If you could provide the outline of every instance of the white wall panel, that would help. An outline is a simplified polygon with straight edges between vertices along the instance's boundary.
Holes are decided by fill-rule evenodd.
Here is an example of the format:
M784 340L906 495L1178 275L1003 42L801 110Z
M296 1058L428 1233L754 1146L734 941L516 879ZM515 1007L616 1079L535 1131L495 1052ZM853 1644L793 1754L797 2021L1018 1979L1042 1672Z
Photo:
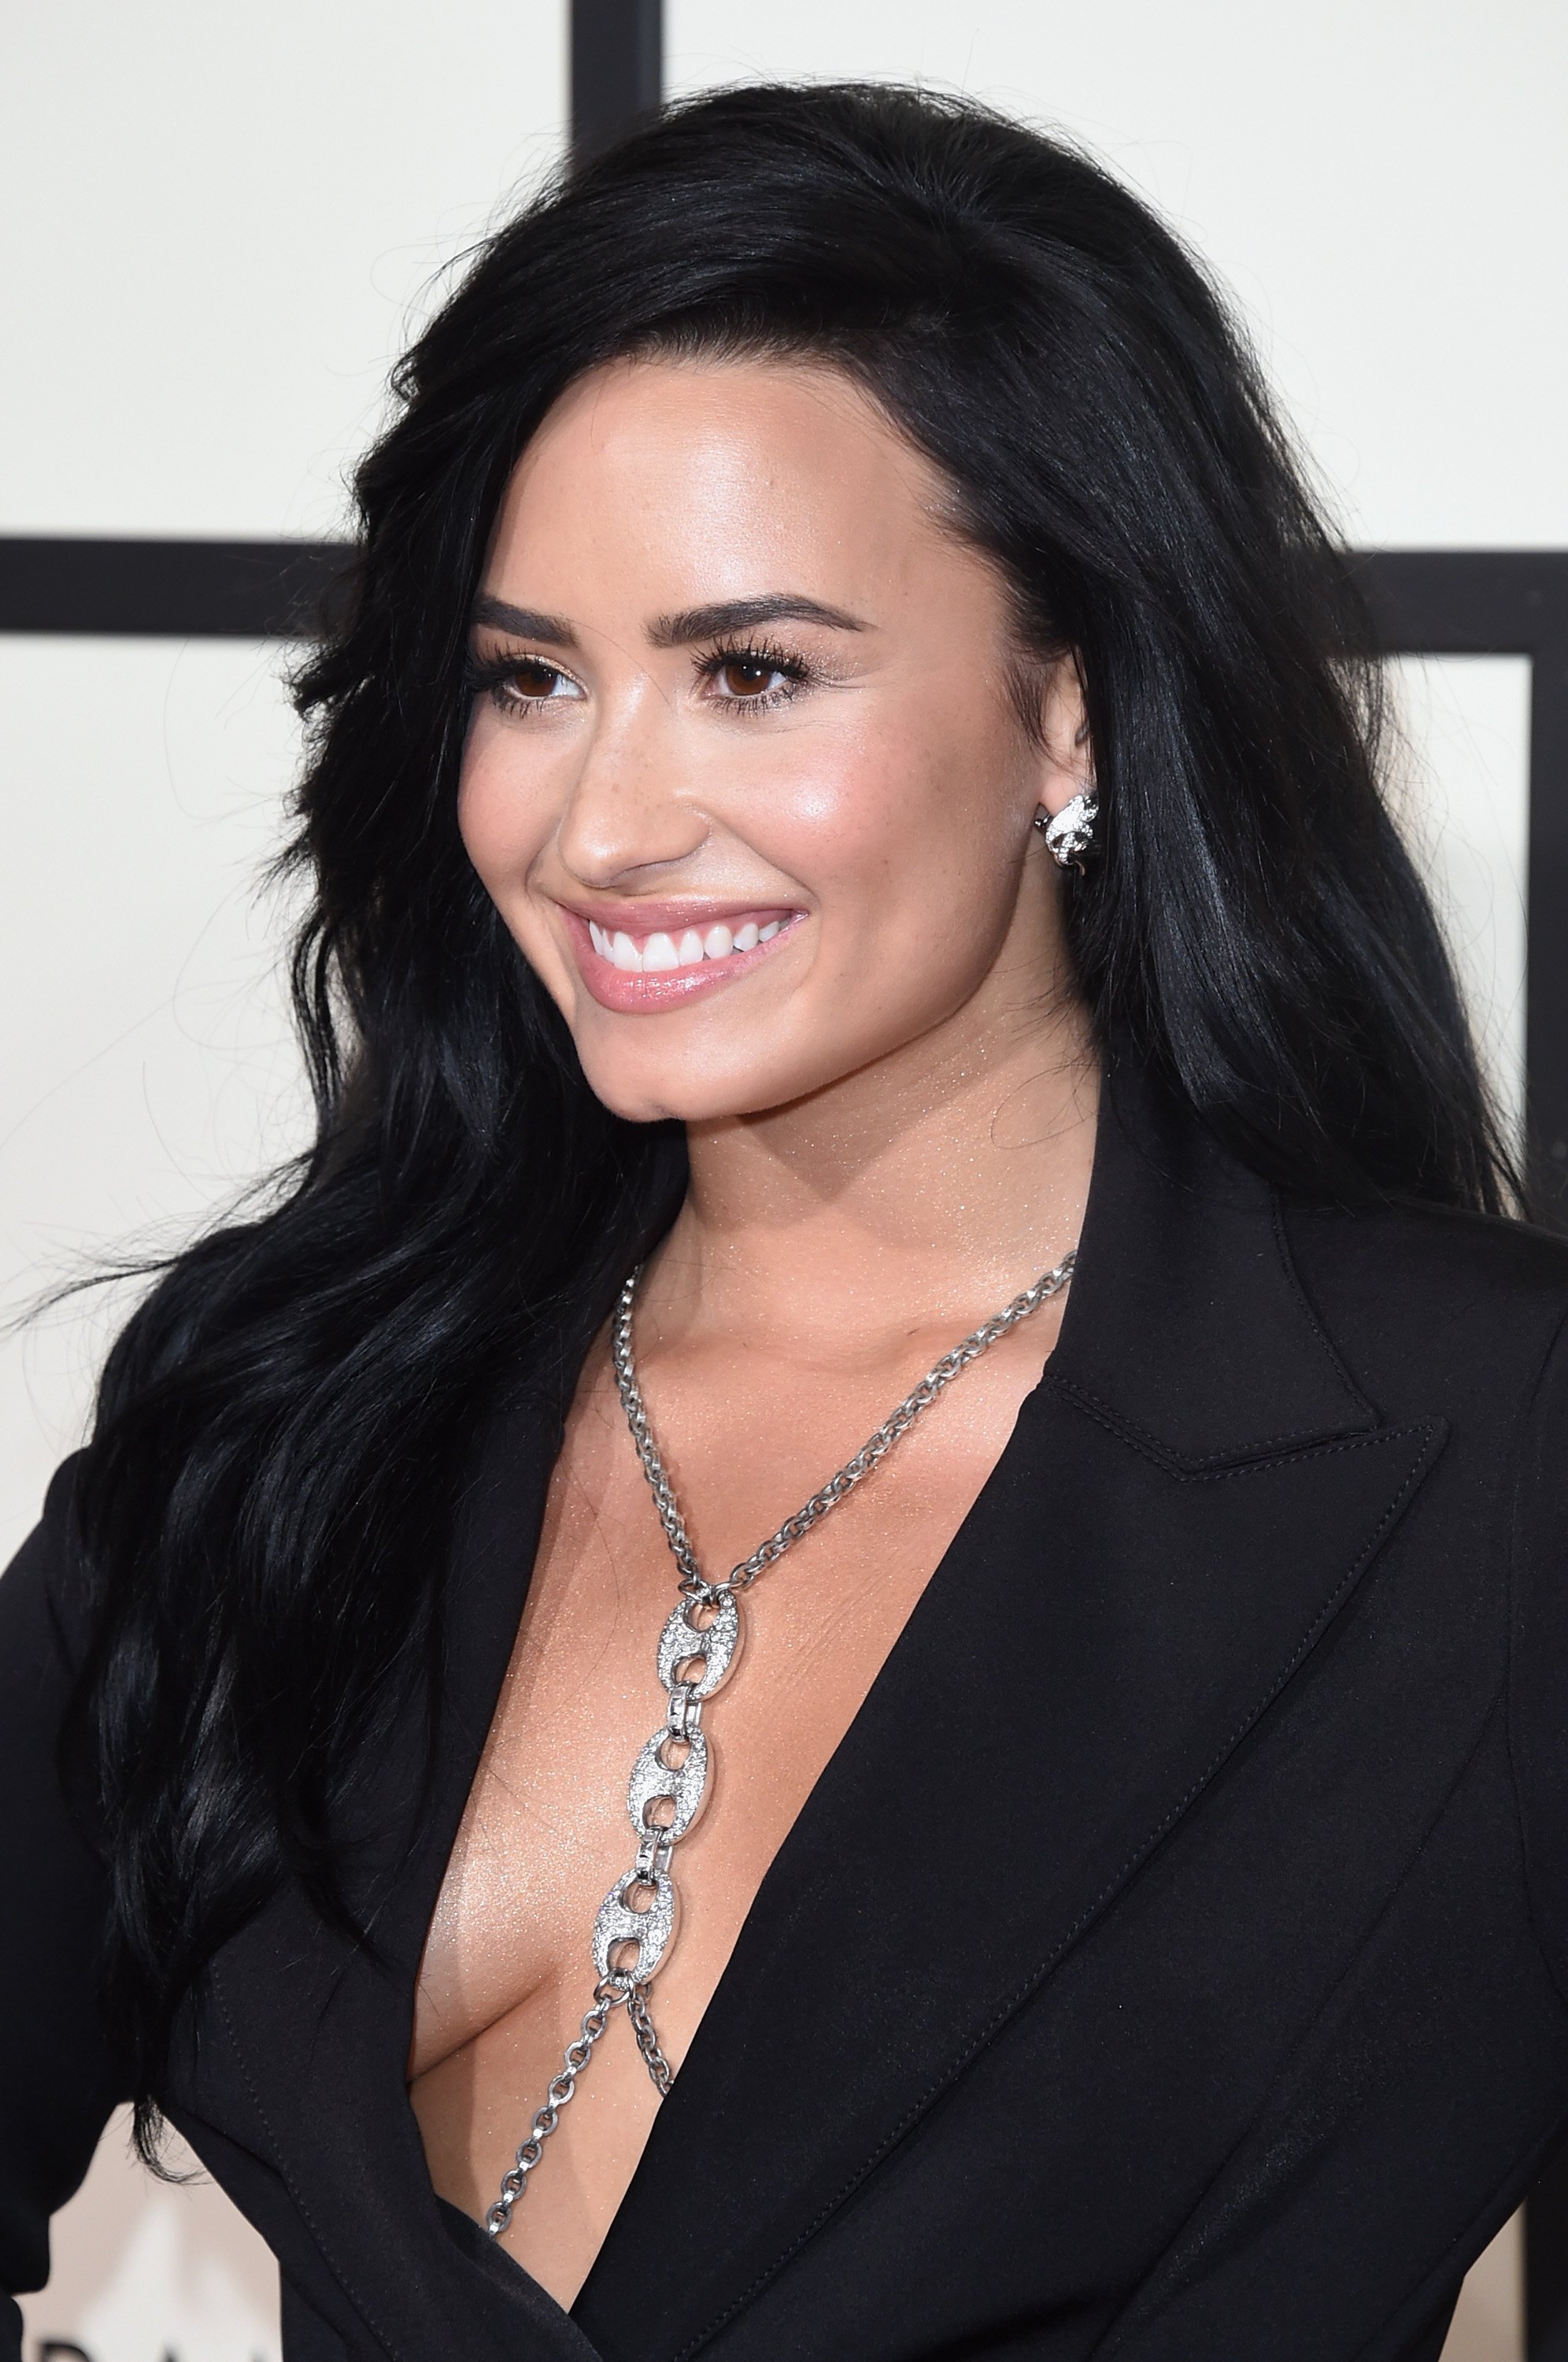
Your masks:
M8 7L0 93L0 272L6 329L0 353L0 533L306 535L330 531L341 514L340 477L381 412L382 381L434 273L485 227L514 184L530 182L559 155L565 107L565 0L50 0L50 6Z
M38 2362L51 2342L80 2350L93 2362L279 2362L277 2275L270 2252L215 2185L202 2177L183 2186L155 2184L129 2160L127 2113L117 2115L104 2137L87 2180L76 2200L55 2219L55 2268L47 2292L22 2302L27 2329L24 2362ZM195 2159L176 2141L166 2161L176 2171L192 2171ZM69 2352L50 2357L50 2362L75 2362Z
M1568 545L1568 447L1561 429L1568 358L1568 313L1559 287L1568 198L1568 143L1562 131L1568 69L1568 10L1556 0L794 0L787 9L739 12L726 0L667 0L667 72L673 89L766 77L860 76L922 80L962 89L1083 139L1163 210L1232 285L1355 540L1395 546Z
M1396 809L1433 889L1466 988L1478 1043L1498 1098L1517 1129L1522 1120L1528 859L1530 664L1523 657L1404 659L1390 667L1394 711L1404 738L1392 767Z
M308 1102L285 1018L280 964L292 899L262 884L282 839L299 743L276 649L252 644L0 637L0 767L7 857L0 873L0 1319L16 1322L41 1291L90 1273L116 1254L166 1252L308 1138ZM43 2339L70 2340L96 2362L273 2362L277 2275L261 2243L215 2186L160 2187L131 2164L120 2120L106 2133L86 2186L57 2220L51 2286L24 2303L31 2358ZM131 1297L122 1286L80 1294L41 1318L0 1332L0 1563L33 1524L49 1472L83 1435L97 1360Z
M305 1100L288 1034L279 966L289 908L259 881L283 834L283 796L294 772L297 732L280 681L278 652L238 641L197 643L0 636L0 791L6 796L7 859L0 872L0 1004L13 1016L0 1033L0 1319L17 1317L42 1292L88 1274L115 1254L164 1252L304 1139ZM8 1555L33 1520L49 1471L79 1439L96 1358L126 1299L96 1289L6 1337L0 1356L0 1551Z

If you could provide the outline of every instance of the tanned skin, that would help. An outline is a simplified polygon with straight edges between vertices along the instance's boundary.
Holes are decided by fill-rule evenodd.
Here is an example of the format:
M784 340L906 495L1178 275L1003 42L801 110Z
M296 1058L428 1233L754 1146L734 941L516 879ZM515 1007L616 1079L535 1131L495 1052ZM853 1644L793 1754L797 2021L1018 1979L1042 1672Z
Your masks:
M593 1090L629 1119L680 1118L690 1142L690 1194L644 1279L635 1343L647 1404L705 1568L723 1573L841 1464L939 1355L1057 1261L1077 1238L1092 1156L1099 1068L1063 948L1060 875L1033 821L1066 805L1088 774L1080 682L1073 657L1024 659L997 570L955 531L943 480L860 389L812 362L642 360L597 369L560 399L516 467L493 539L473 644L495 679L477 698L462 772L459 820L469 854L521 949L563 1010ZM653 1662L677 1577L598 1340L577 1387L521 1631L425 1950L408 2075L436 2190L480 2219L591 1997L591 1929L602 1896L632 1860L624 1782L665 1706ZM711 1711L717 1774L701 1818L679 1848L680 1932L654 1991L659 2036L679 2071L766 1871L1002 1450L1055 1341L1060 1302L1024 1322L964 1375L867 1484L749 1593L745 1658ZM633 2175L659 2103L618 2013L502 2242L565 2307L583 2282Z

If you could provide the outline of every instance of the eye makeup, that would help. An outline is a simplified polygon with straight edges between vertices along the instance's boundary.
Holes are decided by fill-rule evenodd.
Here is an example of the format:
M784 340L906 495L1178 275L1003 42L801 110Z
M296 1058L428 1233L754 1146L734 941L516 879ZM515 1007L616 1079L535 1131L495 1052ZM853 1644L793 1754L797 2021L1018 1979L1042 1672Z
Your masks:
M823 676L802 655L772 640L751 637L721 640L695 658L696 677L717 689L714 701L737 715L778 710ZM532 653L506 651L487 658L471 652L465 668L466 689L471 697L486 696L500 712L522 719L550 703L569 701L583 693L580 683L554 659ZM521 685L525 679L538 685L529 689ZM764 686L771 679L778 685Z
M769 712L790 701L817 676L803 657L773 641L749 638L745 643L723 642L698 658L698 675L718 684L726 674L776 675L784 686L736 695L733 689L722 694L722 701L736 712Z
M502 712L516 715L554 701L570 701L562 690L581 693L580 685L563 668L544 657L510 651L487 658L470 651L465 668L465 687L471 697L486 696ZM523 690L518 684L527 678L546 684L534 690Z

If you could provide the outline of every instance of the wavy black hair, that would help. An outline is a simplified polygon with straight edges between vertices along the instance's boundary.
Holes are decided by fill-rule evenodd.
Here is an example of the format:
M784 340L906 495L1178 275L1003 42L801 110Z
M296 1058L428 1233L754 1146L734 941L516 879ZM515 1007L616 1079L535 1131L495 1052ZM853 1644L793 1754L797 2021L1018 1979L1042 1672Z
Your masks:
M679 1132L617 1120L591 1097L557 1013L518 954L467 861L455 822L469 618L502 489L529 435L580 373L624 354L813 357L847 371L944 476L958 529L1000 569L1023 650L1075 653L1085 685L1103 810L1103 856L1072 889L1067 920L1079 988L1102 1036L1114 1029L1240 1157L1290 1189L1347 1205L1400 1198L1502 1211L1513 1188L1439 930L1378 791L1375 682L1363 616L1244 344L1206 274L1143 204L1073 148L955 96L851 84L736 88L680 105L544 193L487 243L395 374L396 417L358 472L359 557L348 600L296 683L310 741L291 862L315 887L293 960L294 1003L317 1101L317 1141L269 1209L222 1227L170 1264L110 1353L78 1499L97 1621L73 1724L112 1872L108 2003L132 2064L148 2149L173 2016L218 1946L291 1876L330 1918L351 1924L343 1808L389 1715L437 1677L444 1552L467 1437L502 1374L549 1348L567 1307L594 1310L679 1206L685 1174Z

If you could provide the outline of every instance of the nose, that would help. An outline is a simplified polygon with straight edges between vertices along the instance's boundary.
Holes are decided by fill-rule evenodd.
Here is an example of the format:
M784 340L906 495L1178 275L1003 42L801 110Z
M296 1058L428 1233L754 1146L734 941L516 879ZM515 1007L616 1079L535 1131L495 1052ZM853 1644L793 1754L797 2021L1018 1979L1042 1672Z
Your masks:
M655 683L645 677L625 696L602 705L583 742L580 763L558 826L557 849L567 869L587 888L613 889L645 870L665 870L690 858L706 840L709 823L690 798L675 722Z

